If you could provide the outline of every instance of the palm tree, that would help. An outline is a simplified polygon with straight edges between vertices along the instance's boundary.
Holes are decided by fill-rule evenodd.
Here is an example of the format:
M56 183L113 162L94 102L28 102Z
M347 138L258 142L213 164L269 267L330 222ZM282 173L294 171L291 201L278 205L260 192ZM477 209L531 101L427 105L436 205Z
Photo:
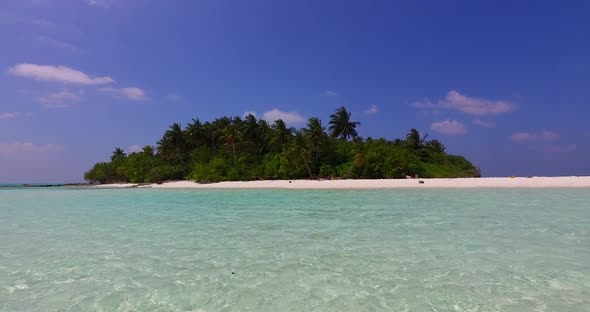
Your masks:
M233 162L235 168L236 165L236 159L237 159L235 146L237 142L242 140L244 135L242 129L241 124L238 119L236 119L225 127L218 130L218 134L221 140L224 141L225 145L231 146L232 150Z
M366 171L366 167L368 163L368 157L369 145L372 139L368 139L365 143L362 138L358 138L354 140L354 145L352 149L352 165L347 169L345 177L349 177L352 170L355 169L360 172L358 177L356 178L360 178L364 177Z
M313 174L309 165L309 161L311 157L310 147L308 141L305 136L302 132L297 132L292 143L287 146L287 156L292 159L303 162L304 165L310 177L313 178Z
M328 141L328 137L324 130L326 129L322 125L321 120L317 117L313 117L309 119L307 127L303 129L303 133L305 136L315 148L315 164L319 171L320 147L320 146Z
M280 150L284 145L291 141L293 134L293 129L287 127L285 123L282 119L278 119L272 126L272 132L270 140L270 144L276 148L276 150Z
M154 147L150 145L147 145L142 148L142 152L147 156L151 158L154 156L155 152L155 151Z
M368 152L369 144L364 142L361 140L357 140L353 149L354 156L353 157L353 166L360 169L364 168L367 164L368 160L367 158L368 156Z
M258 124L255 116L251 114L250 114L245 117L244 124L244 133L245 137L246 137L253 142L257 141L258 133Z
M223 129L227 127L232 123L232 119L228 117L224 116L216 119L209 123L208 132L209 130L209 139L211 143L211 149L214 151L217 145L219 145L219 136L221 132L221 129Z
M441 142L435 139L435 140L426 141L425 146L429 151L436 153L444 153L446 148Z
M162 139L158 143L158 151L168 157L173 158L176 160L183 160L183 153L185 149L185 141L184 132L182 129L181 125L177 123L173 123L169 128L164 134Z
M144 154L149 160L150 166L150 170L153 175L153 178L155 178L157 182L159 179L159 175L157 171L156 169L155 171L155 163L154 161L155 149L152 145L147 145L142 148L143 155Z
M188 124L185 131L187 137L187 141L188 145L192 148L197 148L201 145L204 140L204 132L203 125L197 117L197 119L193 118L191 123Z
M125 159L127 156L123 149L116 147L112 154L111 159L112 162Z
M356 138L358 134L355 128L360 125L360 122L356 122L350 121L351 113L347 111L345 107L340 107L335 113L330 116L330 125L329 129L330 135L334 138L340 137L341 139Z
M269 151L271 136L272 138L272 130L270 126L266 120L260 119L257 126L258 127L258 131L257 140L256 142L258 146L258 152L259 156Z
M405 142L402 140L398 138L394 139L391 143L395 146L400 147L404 146Z
M408 133L406 137L406 141L410 149L416 150L422 147L423 147L425 141L428 136L428 134L427 134L423 137L421 137L419 131L415 129L411 129L409 133Z
M263 120L257 121L256 117L252 114L248 114L245 118L243 122L243 130L245 139L252 145L256 147L257 154L261 155L266 146L266 137L268 128L268 124Z
M215 150L215 146L216 130L212 123L206 121L203 125L204 138L207 140L209 148L213 151Z

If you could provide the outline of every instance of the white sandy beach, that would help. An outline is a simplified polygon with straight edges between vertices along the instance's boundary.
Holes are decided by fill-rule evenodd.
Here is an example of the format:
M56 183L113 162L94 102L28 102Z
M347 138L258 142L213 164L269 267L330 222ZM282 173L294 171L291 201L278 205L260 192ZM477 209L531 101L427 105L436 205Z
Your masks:
M385 179L363 180L279 180L223 182L206 184L202 184L189 181L182 181L168 182L161 184L149 184L145 185L131 184L103 184L95 187L115 187L166 188L231 189L393 189L416 188L590 188L590 176L583 177L537 177L527 178L523 177L509 178L467 178L445 179Z

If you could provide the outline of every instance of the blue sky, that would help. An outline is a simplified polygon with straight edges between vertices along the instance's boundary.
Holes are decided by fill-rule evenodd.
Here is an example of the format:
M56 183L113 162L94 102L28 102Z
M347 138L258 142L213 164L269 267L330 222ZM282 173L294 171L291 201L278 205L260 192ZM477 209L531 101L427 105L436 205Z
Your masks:
M359 133L365 137L403 137L411 127L443 141L451 153L461 154L480 167L485 176L531 175L590 175L590 18L590 1L305 1L252 1L47 0L8 0L0 2L0 182L43 182L82 181L82 173L98 161L106 160L116 145L126 149L155 143L172 122L188 123L194 116L206 121L222 115L241 115L251 111L264 118L282 117L298 128L306 118L317 115L325 121L338 106L346 106L361 123Z

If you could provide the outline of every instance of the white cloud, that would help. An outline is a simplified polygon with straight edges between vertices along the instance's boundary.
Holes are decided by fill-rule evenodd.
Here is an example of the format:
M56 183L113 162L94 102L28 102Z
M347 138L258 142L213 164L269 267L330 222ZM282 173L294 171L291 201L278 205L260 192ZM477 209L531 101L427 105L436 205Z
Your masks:
M497 100L497 101L478 98L466 96L461 94L457 91L451 90L444 99L440 100L435 104L428 100L421 101L413 103L414 108L429 110L435 110L440 108L459 111L460 112L471 115L480 115L478 116L506 113L514 110L514 105L509 101Z
M43 107L50 108L62 108L69 107L72 103L80 101L81 99L80 95L69 91L64 90L59 92L51 93L41 97L39 100Z
M19 142L15 143L0 143L0 155L12 155L26 153L51 153L60 151L62 149L61 146L53 144L38 145L28 142Z
M138 153L136 152L140 152L142 151L142 147L139 145L132 145L128 147L127 150L132 153L134 152Z
M267 111L263 113L262 118L263 119L271 123L281 118L285 123L290 124L296 124L305 122L305 118L299 113L293 111L289 112L285 112L275 108L274 110Z
M25 64L18 64L10 68L8 72L12 75L46 81L55 81L65 83L88 85L97 85L114 83L115 81L110 77L105 76L103 77L92 77L80 71L64 66L42 65L23 63Z
M371 107L363 113L366 115L370 115L375 114L378 112L378 107L375 105L371 105Z
M566 145L552 145L545 148L545 152L548 153L567 153L574 152L577 148L576 144L568 144Z
M326 90L321 94L324 96L337 96L339 95L335 92L330 90Z
M135 100L142 100L146 98L144 90L141 89L136 87L126 87L128 88L123 88L119 89L122 95L123 95L130 99Z
M551 131L547 131L547 130L540 133L519 132L511 135L510 138L513 141L521 142L530 141L553 141L559 139L560 135L558 133Z
M507 101L495 101L465 96L456 91L450 91L447 95L446 99L441 102L441 107L460 111L467 114L478 115L485 115L509 112L513 110L513 105Z
M458 135L465 134L466 130L463 124L455 120L443 120L445 121L436 122L432 123L430 127L433 131L449 135Z
M0 120L7 119L13 119L17 117L18 113L0 113Z
M479 119L476 119L472 121L472 124L485 128L491 128L495 127L495 124L491 122L487 122Z
M257 116L255 111L246 111L245 113L244 111L243 117L247 117L249 115L253 115L255 117Z
M143 100L147 99L146 94L145 96L145 91L141 89L136 87L116 88L108 87L104 87L106 88L100 88L99 91L100 91L111 94L115 97L125 97L131 100L140 101L138 100Z

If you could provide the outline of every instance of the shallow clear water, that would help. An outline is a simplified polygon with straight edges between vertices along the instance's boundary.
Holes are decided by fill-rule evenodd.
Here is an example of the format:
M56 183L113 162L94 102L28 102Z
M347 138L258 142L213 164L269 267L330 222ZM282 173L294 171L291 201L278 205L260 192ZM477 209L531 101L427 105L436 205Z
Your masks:
M590 189L455 190L296 191L292 190L165 190L133 189L111 190L16 189L0 191L0 311L420 311L590 311Z

